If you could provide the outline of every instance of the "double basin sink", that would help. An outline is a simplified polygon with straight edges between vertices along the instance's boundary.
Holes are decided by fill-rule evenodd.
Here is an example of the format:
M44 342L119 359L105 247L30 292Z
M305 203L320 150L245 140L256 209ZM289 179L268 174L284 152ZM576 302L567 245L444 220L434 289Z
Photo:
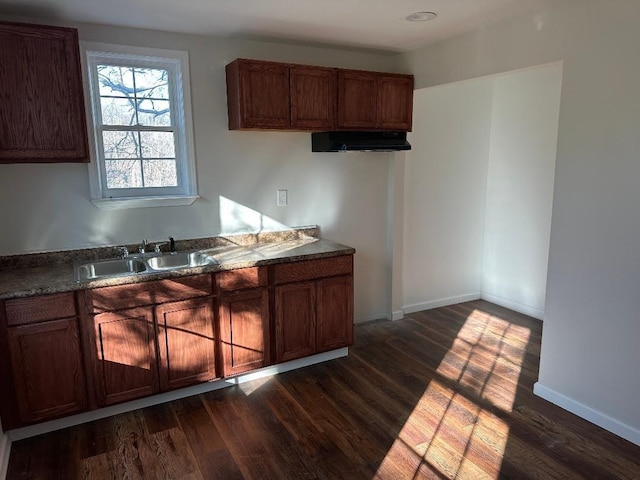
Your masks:
M147 257L143 256L132 256L114 259L95 261L75 265L75 277L78 282L146 273L157 273L186 268L198 267L217 264L217 260L201 251L181 252L171 254L164 254Z

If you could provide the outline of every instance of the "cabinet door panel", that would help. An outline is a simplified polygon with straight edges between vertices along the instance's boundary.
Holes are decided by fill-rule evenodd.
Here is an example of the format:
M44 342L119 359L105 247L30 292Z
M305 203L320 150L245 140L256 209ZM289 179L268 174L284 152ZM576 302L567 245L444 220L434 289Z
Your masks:
M337 75L335 69L306 66L291 66L290 71L291 118L291 126L294 128L314 130L331 130L335 128L335 117L337 90Z
M283 64L268 62L240 62L240 76L242 111L242 128L288 128L290 123L289 76L288 67Z
M6 23L0 23L0 92L3 92L0 116L0 163L21 162L50 162L63 161L88 162L88 149L79 56L77 30L66 28Z
M345 70L340 70L338 76L338 127L343 129L347 128L360 129L374 129L377 125L377 116L378 100L377 91L378 87L377 82L377 75L373 73Z
M94 322L95 348L93 353L98 394L98 401L101 406L117 403L153 394L159 391L156 356L155 333L153 318L152 308L139 308L95 315Z
M40 421L78 412L86 408L87 400L76 317L54 321L11 328L8 329L9 344L16 396L20 420L25 423Z
M269 312L268 291L264 289L257 289L233 294L225 294L220 301L220 321L222 348L223 368L224 376L229 376L265 366L270 363L269 334Z
M413 76L387 75L380 75L379 79L378 102L378 126L383 129L392 130L396 130L411 131L412 123L413 91Z
M315 282L310 282L278 286L275 290L275 317L276 340L276 362L282 362L310 355L315 353L316 334L315 295Z
M156 314L160 360L160 385L162 390L167 390L207 381L216 378L215 357L215 341L213 317L212 297L169 303L156 307Z
M352 276L335 277L317 281L317 352L339 348L353 344L353 287Z

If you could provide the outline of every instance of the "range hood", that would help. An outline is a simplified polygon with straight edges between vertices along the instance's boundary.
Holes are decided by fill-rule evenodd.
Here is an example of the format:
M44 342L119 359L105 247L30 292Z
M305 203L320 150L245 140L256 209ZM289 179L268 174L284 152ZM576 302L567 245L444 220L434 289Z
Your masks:
M312 145L312 152L335 152L358 151L380 151L384 152L410 150L411 146L406 139L406 132L371 132L349 131L332 131L332 132L311 133Z

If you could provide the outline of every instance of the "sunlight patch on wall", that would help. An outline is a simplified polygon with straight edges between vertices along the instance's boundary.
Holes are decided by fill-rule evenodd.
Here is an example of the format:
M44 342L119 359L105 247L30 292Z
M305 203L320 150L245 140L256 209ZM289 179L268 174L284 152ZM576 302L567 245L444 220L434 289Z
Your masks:
M290 228L285 225L255 210L225 197L219 196L219 212L221 233L244 233L264 231L275 231Z

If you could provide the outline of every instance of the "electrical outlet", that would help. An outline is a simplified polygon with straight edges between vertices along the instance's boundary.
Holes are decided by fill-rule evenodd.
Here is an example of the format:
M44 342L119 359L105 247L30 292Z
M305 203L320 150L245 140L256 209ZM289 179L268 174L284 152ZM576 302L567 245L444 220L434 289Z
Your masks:
M288 191L285 189L278 189L277 192L276 205L279 206L287 206L288 202Z

